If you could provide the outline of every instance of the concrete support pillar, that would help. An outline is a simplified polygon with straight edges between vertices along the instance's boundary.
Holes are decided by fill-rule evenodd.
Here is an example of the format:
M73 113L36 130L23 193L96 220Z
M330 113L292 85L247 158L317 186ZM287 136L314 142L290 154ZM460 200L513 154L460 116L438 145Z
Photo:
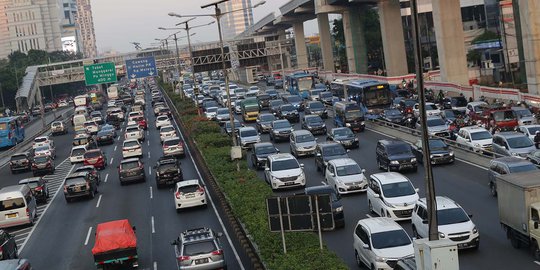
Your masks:
M367 74L368 64L367 49L364 32L364 28L360 18L363 14L361 9L351 7L342 13L343 25L347 58L349 71L351 73Z
M385 67L387 72L387 76L399 76L408 74L408 71L406 53L400 7L399 0L379 0L378 8L381 27L381 31L385 64Z
M465 49L463 27L461 13L460 1L456 0L432 0L434 24L440 69L441 81L450 82L468 85L468 72Z
M300 69L304 69L308 68L308 56L307 49L305 41L304 28L303 22L297 22L293 24L293 28L295 40L295 44L297 63L297 68Z
M317 14L317 19L319 31L321 52L322 56L323 68L326 71L334 71L334 63L332 47L332 43L329 24L328 14L324 13Z
M536 0L518 0L522 35L526 75L528 88L528 92L532 94L540 94L540 16L540 1Z

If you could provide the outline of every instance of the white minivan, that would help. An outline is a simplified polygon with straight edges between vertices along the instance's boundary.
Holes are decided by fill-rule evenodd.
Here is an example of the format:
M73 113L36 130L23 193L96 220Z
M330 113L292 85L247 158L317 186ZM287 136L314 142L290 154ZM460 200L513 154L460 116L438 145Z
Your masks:
M0 228L4 228L28 224L34 225L37 215L36 201L28 185L14 185L12 186L6 186L0 190Z

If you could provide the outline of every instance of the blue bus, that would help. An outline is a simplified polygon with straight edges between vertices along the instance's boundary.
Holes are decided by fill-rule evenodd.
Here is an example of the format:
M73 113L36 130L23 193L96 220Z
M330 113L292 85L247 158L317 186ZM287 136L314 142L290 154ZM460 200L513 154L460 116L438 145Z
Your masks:
M0 148L10 147L15 145L23 141L25 137L24 130L20 117L17 116L13 117L6 117L0 118Z
M365 118L364 113L361 109L360 105L353 101L339 101L333 104L334 116L334 125L337 127L349 127L352 131L357 132L365 130Z
M393 95L388 83L382 82L375 80L353 80L351 81L337 81L332 83L330 89L334 96L337 96L343 100L352 101L356 101L361 106L365 113L375 115L382 111L382 109L391 105ZM344 97L344 88L347 87L347 93L348 97Z
M288 90L291 95L298 95L304 99L309 98L309 90L314 89L315 85L315 81L313 75L302 72L298 72L291 75L287 76Z

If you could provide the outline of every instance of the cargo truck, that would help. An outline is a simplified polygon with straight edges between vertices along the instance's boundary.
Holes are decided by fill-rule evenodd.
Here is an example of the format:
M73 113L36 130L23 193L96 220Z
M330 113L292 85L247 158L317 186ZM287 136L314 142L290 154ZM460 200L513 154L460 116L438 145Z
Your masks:
M94 247L92 248L92 252L97 270L116 269L122 267L121 269L134 268L138 268L137 239L135 233L135 227L132 227L127 219L122 220L116 220L98 224L96 230L96 238Z
M540 206L540 171L529 171L527 172L515 173L497 176L498 203L500 222L503 229L505 230L507 238L510 239L511 244L514 248L529 247L536 260L540 259L540 251L538 242L540 238L539 218Z
M257 118L259 114L259 105L258 100L255 96L251 98L247 98L241 101L241 111L242 117L244 122L255 121L256 121Z

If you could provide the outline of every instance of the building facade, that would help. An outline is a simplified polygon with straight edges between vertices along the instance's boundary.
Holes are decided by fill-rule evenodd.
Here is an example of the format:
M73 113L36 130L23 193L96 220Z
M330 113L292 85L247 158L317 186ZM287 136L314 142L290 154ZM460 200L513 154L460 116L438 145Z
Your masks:
M242 10L223 15L221 19L222 28L222 32L224 39L231 39L235 37L244 31L250 26L254 24L253 18L252 5L251 0L231 0L221 4L219 6L222 12L225 13L236 10Z
M82 52L85 58L93 58L97 56L97 50L95 34L92 13L90 0L76 0L77 4L76 22L78 31L80 32L80 40L79 42L82 46L81 52Z

